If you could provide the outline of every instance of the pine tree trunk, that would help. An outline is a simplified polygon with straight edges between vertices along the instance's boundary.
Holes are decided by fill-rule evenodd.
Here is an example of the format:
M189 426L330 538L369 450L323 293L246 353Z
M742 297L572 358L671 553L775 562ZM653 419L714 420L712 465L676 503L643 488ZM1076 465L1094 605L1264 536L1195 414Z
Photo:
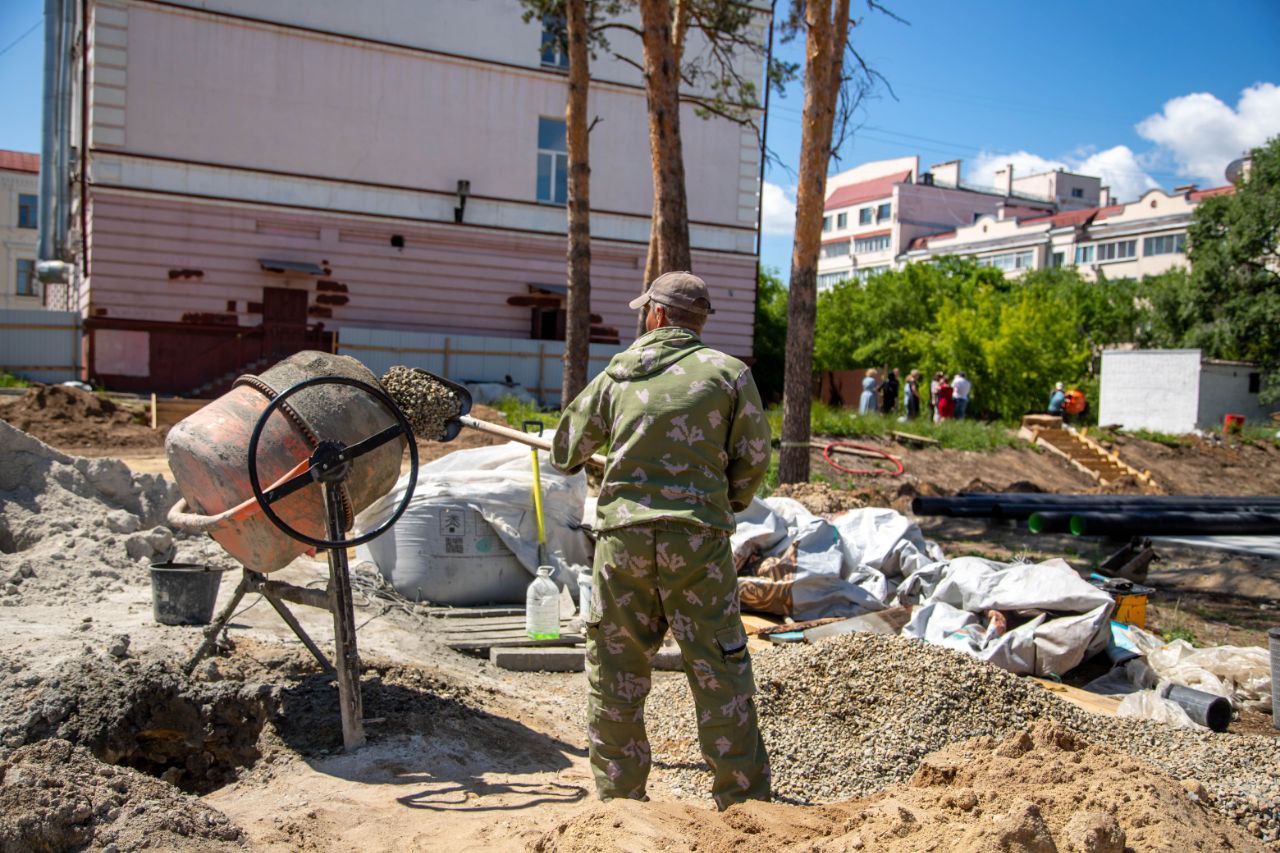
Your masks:
M849 0L808 0L805 8L806 34L805 92L795 230L788 302L788 319L779 479L781 483L808 482L810 466L810 414L812 402L812 363L816 309L816 283L827 175L835 113L842 81L843 58L849 23Z
M586 385L590 335L590 269L591 261L590 238L588 99L590 76L587 44L588 26L585 0L565 0L569 66L566 123L568 164L567 209L568 223L566 331L561 398L562 406L567 406Z
M677 3L675 17L670 0L641 0L640 7L643 30L644 73L647 99L655 214L650 240L651 261L646 263L646 273L656 276L669 271L691 269L686 193L679 119L679 99L681 44L685 29L683 11Z

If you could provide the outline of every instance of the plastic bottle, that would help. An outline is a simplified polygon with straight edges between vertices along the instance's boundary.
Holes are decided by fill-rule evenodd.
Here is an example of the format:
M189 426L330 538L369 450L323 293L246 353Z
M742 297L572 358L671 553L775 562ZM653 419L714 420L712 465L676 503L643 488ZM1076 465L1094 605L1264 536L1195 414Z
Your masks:
M526 634L531 639L558 639L560 635L560 602L559 589L550 576L553 570L551 566L540 566L537 571L537 576L528 587L526 598Z

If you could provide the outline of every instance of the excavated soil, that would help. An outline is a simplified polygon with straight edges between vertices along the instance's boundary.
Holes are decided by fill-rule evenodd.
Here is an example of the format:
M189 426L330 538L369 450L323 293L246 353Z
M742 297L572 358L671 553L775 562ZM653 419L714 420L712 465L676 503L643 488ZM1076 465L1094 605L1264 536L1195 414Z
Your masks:
M927 755L910 780L868 798L810 807L757 803L739 804L720 814L684 804L613 801L566 820L530 847L539 853L602 853L615 850L724 851L885 851L889 853L924 851L997 851L1119 853L1126 850L1153 851L1214 850L1258 851L1266 849L1206 805L1207 794L1197 782L1179 783L1116 751L1094 745L1049 722L1040 722L998 740L985 735Z
M153 430L136 419L134 414L120 407L109 398L68 386L56 385L39 385L31 387L21 398L0 404L0 419L54 446L67 449L134 448L162 447L167 429Z
M0 760L0 851L30 853L91 849L126 850L150 849L219 851L245 849L243 832L223 814L166 783L130 769L102 763L84 749L60 739L50 739L16 750Z

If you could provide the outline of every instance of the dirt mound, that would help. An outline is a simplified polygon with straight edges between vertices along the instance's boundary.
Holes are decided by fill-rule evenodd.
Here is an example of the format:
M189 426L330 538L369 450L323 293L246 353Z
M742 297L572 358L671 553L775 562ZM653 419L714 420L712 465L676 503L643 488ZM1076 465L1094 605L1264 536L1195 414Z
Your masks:
M857 492L834 488L824 483L807 483L781 484L771 493L771 497L786 497L796 500L812 513L819 515L828 515L852 509L858 509L867 505Z
M163 446L165 430L153 430L137 421L132 413L123 409L108 398L72 387L59 385L40 385L29 388L21 399L0 407L0 418L54 446L65 448L122 448Z
M908 853L922 849L956 851L1068 851L1118 853L1126 849L1149 851L1212 850L1263 850L1263 846L1203 803L1203 793L1195 784L1183 785L1115 751L1083 741L1061 727L1043 721L1003 738L980 737L928 755L908 783L896 785L870 798L812 808L760 803L740 804L720 814L681 804L613 801L565 821L532 846L541 853L593 853L597 851L654 849L692 851L828 851L871 850Z
M130 769L105 765L83 749L62 740L49 740L16 750L0 762L0 851L66 851L89 847L131 850L145 848L217 850L243 849L243 832L221 813L165 783Z
M1216 806L1257 836L1274 840L1280 833L1280 744L1268 737L1188 731L1140 721L1096 716L1058 699L1032 681L950 650L895 636L859 634L830 639L816 645L784 647L754 656L761 729L770 754L775 794L785 801L815 804L868 795L911 777L927 753L980 735L1003 737L1038 720L1052 719L1073 733L1127 753L1181 779L1195 777L1212 792ZM692 796L705 795L710 783L698 749L693 709L686 684L673 680L655 686L646 712L655 765L663 769L659 777L675 791Z
M243 682L204 683L190 680L171 662L126 660L118 662L102 656L92 655L64 662L49 680L19 699L19 706L7 701L0 722L0 738L6 746L55 738L66 740L91 751L95 757L107 763L132 767L163 779L189 792L207 792L229 781L241 767L252 764L259 756L257 741L266 719L272 690L271 686Z

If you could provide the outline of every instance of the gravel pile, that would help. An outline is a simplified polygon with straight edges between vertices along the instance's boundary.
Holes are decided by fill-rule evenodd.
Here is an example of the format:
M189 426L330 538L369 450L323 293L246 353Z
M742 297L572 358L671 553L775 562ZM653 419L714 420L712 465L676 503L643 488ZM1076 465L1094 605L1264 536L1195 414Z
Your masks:
M785 646L754 657L761 725L771 759L775 795L781 800L802 803L825 803L866 795L909 778L927 753L982 734L999 737L1043 719L1053 719L1069 731L1149 763L1178 779L1196 780L1208 791L1214 806L1252 834L1273 843L1280 839L1280 739L1261 736L1201 733L1145 722L1090 714L1049 694L1034 682L951 651L898 637L860 634L835 638L814 646ZM655 686L645 714L660 780L684 795L704 796L710 785L697 745L694 711L686 684L674 679Z
M402 410L411 424L415 435L427 440L439 440L443 437L448 420L460 414L460 403L453 391L422 370L401 366L394 366L381 379L382 386Z

